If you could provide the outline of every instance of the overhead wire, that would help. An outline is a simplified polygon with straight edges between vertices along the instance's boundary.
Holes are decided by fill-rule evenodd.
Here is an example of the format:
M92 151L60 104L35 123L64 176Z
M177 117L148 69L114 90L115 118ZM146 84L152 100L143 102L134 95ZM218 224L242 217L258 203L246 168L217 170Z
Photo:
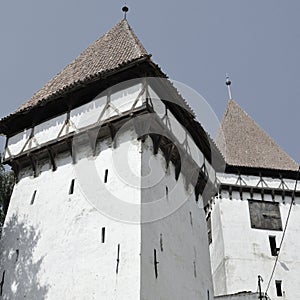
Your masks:
M292 209L295 199L295 195L297 188L299 177L300 170L300 166L299 166L295 183L295 186L292 195L292 197L288 213L284 229L283 233L279 247L274 265L268 283L265 293L267 295L268 290L269 290L272 279L274 275L279 258L280 253L282 248L283 243L286 233L290 217Z

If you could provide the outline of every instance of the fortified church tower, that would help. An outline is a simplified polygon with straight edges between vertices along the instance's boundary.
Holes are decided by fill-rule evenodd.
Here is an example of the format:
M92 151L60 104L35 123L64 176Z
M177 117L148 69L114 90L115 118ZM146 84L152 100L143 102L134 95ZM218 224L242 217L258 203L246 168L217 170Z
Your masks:
M300 255L298 250L300 246L299 232L300 202L300 188L298 184L298 164L283 151L270 137L234 100L230 100L221 125L221 130L217 143L226 160L226 170L217 174L219 185L219 194L207 207L207 218L208 222L213 281L216 299L287 299L291 300L299 299L300 291ZM261 295L256 293L259 289L259 283L261 287Z
M205 215L203 207L217 190L215 171L212 167L212 158L218 151L195 117L192 111L145 49L125 18L89 47L15 112L0 121L0 131L7 136L4 161L13 168L17 179L6 217L1 244L2 250L0 296L4 299L127 299L213 299L213 291Z

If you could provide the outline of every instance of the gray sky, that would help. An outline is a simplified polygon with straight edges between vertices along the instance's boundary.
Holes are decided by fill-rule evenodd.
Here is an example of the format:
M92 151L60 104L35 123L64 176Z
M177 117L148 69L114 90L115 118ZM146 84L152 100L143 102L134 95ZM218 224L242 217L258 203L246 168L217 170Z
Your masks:
M225 83L225 73L229 73L233 82L232 89L234 99L297 161L300 162L300 144L298 140L298 125L300 106L300 33L300 0L283 0L188 0L179 2L168 0L126 0L130 10L128 17L129 22L148 51L153 54L153 58L172 79L182 82L198 91L209 103L220 119L224 113L228 99ZM88 0L82 1L61 0L43 1L32 0L20 1L0 1L0 22L1 44L0 50L1 116L9 114L29 98L90 44L117 23L122 17L121 8L124 2L115 0L105 1ZM197 103L192 101L191 105L197 114Z

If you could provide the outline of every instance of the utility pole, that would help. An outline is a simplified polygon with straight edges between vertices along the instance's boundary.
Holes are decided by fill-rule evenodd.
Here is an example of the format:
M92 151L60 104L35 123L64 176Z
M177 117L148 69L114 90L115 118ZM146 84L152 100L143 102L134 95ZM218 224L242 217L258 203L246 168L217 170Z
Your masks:
M259 275L258 277L258 281L259 295L259 299L262 300L263 300L263 296L261 288L261 282L263 282L263 278Z

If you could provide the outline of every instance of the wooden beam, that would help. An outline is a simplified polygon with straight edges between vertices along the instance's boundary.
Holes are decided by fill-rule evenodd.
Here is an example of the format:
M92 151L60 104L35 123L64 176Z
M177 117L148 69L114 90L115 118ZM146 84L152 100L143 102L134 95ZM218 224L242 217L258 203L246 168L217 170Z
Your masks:
M66 139L65 141L67 145L70 155L72 159L72 163L75 164L76 164L76 159L75 155L76 156L73 150L73 139L69 138L70 139Z
M116 136L116 131L114 125L112 123L108 123L108 126L110 134L113 144L114 144L115 134Z
M28 155L31 165L33 172L34 177L37 177L38 176L37 171L37 162L35 158L32 153Z
M19 181L20 170L20 166L18 162L19 161L13 160L11 162L11 166L15 176L15 180L17 184Z
M89 140L89 143L92 150L93 156L95 156L96 155L97 141L99 133L100 128L95 128L97 129L92 129L87 131L88 136Z
M162 139L162 136L158 134L149 134L150 138L152 139L153 147L153 154L156 155L158 154L158 150Z
M49 147L48 146L47 151L50 161L52 167L52 171L56 171L57 170L57 166L55 160L55 155L51 147Z

